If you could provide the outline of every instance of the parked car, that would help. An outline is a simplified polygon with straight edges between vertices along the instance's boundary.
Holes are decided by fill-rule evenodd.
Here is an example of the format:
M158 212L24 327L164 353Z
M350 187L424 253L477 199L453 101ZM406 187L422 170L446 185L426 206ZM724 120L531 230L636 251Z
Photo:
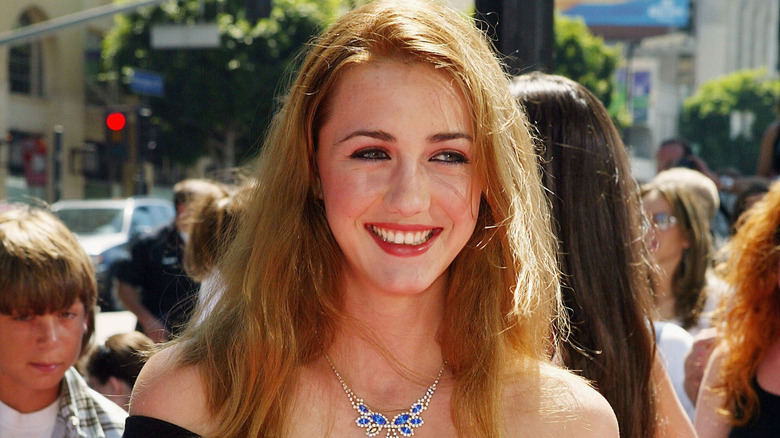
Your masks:
M51 208L52 212L62 220L75 235L95 265L99 292L99 304L103 311L121 310L113 291L112 265L118 261L129 259L131 244L137 238L171 222L175 216L175 209L172 202L162 199L143 197L133 197L122 199L105 199L65 200L54 203Z

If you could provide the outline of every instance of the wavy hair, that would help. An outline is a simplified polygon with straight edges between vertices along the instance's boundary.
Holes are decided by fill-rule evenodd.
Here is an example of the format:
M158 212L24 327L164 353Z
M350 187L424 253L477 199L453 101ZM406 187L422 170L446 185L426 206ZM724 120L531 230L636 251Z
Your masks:
M672 209L673 216L678 219L678 225L685 236L690 241L690 246L683 253L683 257L673 274L672 284L674 299L674 315L681 321L681 325L686 331L697 324L707 298L706 273L713 263L713 246L710 225L709 207L696 191L684 183L668 180L664 180L658 183L652 182L642 187L642 196L656 190L665 199Z
M562 294L571 325L569 337L562 345L560 357L565 366L591 381L611 405L617 416L622 437L654 437L656 421L655 390L651 375L655 345L649 326L652 293L649 281L649 261L642 231L643 225L638 187L631 174L626 150L606 110L594 95L583 86L565 77L540 73L531 73L515 77L512 82L512 90L538 133L537 147L544 172L544 185L552 204L554 228L559 242L559 263L563 275Z
M340 309L343 255L331 233L317 191L315 153L318 131L327 118L330 98L343 72L352 66L383 60L430 64L451 77L452 85L463 91L474 125L475 154L472 163L484 186L475 232L450 267L442 323L437 338L455 381L451 403L453 420L461 436L501 437L501 400L508 373L527 372L547 359L555 341L550 323L560 315L559 283L548 211L527 122L509 93L507 79L488 42L467 17L438 4L425 1L386 2L381 0L347 13L309 47L298 75L273 121L258 162L257 185L249 199L245 219L220 267L227 290L203 324L191 326L180 341L184 352L183 364L197 364L203 371L211 410L219 422L215 436L285 436L284 418L291 408L291 394L298 367L319 358L332 340L335 327L346 319Z
M765 196L742 215L741 223L730 243L730 257L724 265L725 280L733 287L733 293L722 302L718 310L718 333L721 343L729 354L725 355L718 380L723 384L713 389L721 391L726 395L726 403L720 411L735 425L745 425L759 410L757 394L751 384L767 348L780 332L780 289L778 285L778 267L780 260L780 184L775 182Z

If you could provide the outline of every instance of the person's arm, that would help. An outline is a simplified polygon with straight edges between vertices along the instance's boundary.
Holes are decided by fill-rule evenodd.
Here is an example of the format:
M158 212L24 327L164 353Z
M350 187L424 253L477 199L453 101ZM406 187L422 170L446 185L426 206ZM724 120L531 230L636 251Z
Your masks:
M116 289L118 298L125 308L135 314L141 327L143 328L143 332L155 342L164 342L168 340L169 334L161 320L156 317L142 304L140 291L132 285L116 278Z
M716 347L708 363L700 389L698 396L694 421L695 427L700 438L726 438L729 434L732 426L727 422L727 418L719 413L719 409L724 406L725 402L724 395L720 394L713 390L719 382L719 377L722 359L724 353L722 347Z
M687 438L696 438L696 433L693 426L676 394L671 380L663 365L660 356L656 354L653 361L652 378L655 384L657 413L658 418L656 432L656 437L674 438L672 437Z
M711 327L701 331L695 336L693 345L685 360L684 368L685 372L684 385L685 392L689 398L695 405L699 392L705 369L716 343L716 329Z
M780 122L776 121L769 126L765 131L761 141L756 173L758 176L771 177L772 169L772 158L774 146L780 129Z

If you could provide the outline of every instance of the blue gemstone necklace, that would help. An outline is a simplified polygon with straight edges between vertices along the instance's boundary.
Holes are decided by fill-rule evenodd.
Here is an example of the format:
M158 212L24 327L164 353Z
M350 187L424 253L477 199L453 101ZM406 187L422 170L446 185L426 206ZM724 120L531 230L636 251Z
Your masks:
M392 438L409 437L413 435L415 429L423 425L423 421L420 415L428 406L444 370L446 362L441 366L436 379L421 398L411 405L410 409L397 415L391 421L384 415L369 408L362 399L357 397L344 381L329 357L325 353L326 358L344 390L353 408L358 412L359 416L355 421L357 426L364 428L367 436L373 437L386 430L386 438Z

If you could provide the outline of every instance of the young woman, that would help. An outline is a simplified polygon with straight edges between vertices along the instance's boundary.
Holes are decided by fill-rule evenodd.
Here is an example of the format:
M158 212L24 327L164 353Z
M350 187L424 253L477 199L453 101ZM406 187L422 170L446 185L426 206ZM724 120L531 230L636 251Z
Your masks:
M548 358L556 340L551 330L560 306L553 240L531 140L524 119L507 90L508 82L485 39L468 19L433 2L376 2L346 14L312 46L266 141L257 172L258 182L235 240L219 267L226 289L209 316L166 350L154 355L141 374L131 405L127 436L143 436L160 427L218 437L407 436L426 437L617 436L617 421L605 400L580 379L553 366Z
M615 410L622 437L693 436L693 429L678 403L662 365L657 359L654 339L650 326L652 303L648 252L643 240L643 224L638 187L631 175L626 150L606 110L594 95L583 86L565 77L540 73L530 73L513 78L511 89L539 134L537 146L544 172L543 181L551 202L554 227L559 243L559 263L563 276L563 300L571 321L571 331L560 352L559 359L566 367L589 379Z
M741 223L730 243L730 254L725 266L725 279L733 288L733 292L720 304L721 317L717 319L718 342L707 367L698 397L695 421L696 430L701 438L750 437L758 438L777 436L780 424L780 232L780 183L774 183L766 195L742 215Z
M710 231L710 218L715 209L708 204L702 201L703 197L694 190L689 183L668 179L654 180L642 187L643 207L654 226L653 231L654 249L651 254L660 269L654 271L655 304L659 321L671 321L694 334L699 330L710 326L709 319L700 322L700 318L707 302L707 271L712 267L712 235ZM707 177L699 173L701 180L714 185Z

